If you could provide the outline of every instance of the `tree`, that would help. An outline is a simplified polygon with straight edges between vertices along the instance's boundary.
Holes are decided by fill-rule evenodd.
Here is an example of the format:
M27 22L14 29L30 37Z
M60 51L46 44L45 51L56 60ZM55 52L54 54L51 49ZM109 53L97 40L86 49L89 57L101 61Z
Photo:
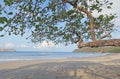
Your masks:
M72 43L78 43L78 46L80 47L89 46L94 47L101 46L105 46L99 42L103 42L103 40L101 39L108 37L108 39L111 35L111 32L115 29L113 28L114 26L113 19L116 18L116 15L112 14L108 14L104 15L102 14L98 16L94 17L95 16L91 14L95 11L96 11L99 13L103 12L102 11L102 8L105 7L110 10L112 3L107 0L91 0L89 6L87 0L10 0L4 0L4 4L0 5L0 14L3 16L0 16L0 22L1 22L3 26L0 27L0 31L4 31L10 35L13 34L17 35L19 34L24 35L27 29L31 31L31 35L27 38L31 39L32 42L40 42L45 41L43 40L49 41L51 40L57 44L58 43L63 43L67 44ZM92 42L88 43L81 43L85 41L86 40L92 40ZM117 44L118 42L120 40L117 40ZM5 35L0 35L3 36Z

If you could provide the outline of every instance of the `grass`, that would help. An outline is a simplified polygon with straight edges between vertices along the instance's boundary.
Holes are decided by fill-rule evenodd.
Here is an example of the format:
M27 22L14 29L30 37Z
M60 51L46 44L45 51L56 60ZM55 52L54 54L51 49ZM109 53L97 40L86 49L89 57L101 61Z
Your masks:
M115 53L120 53L120 47L102 47L94 48L87 47L83 48L76 49L72 52L99 52L106 53L104 52Z

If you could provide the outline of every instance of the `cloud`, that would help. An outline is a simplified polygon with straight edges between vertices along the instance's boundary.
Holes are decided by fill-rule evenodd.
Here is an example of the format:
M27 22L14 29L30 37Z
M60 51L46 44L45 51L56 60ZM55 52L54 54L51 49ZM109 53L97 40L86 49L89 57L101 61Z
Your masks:
M16 46L12 43L7 43L3 45L5 46L3 47L8 48L14 48Z
M55 46L55 44L53 42L49 41L50 42L43 41L42 43L35 46L33 48L37 49L50 48Z
M30 47L24 44L21 44L16 47L22 48L26 48Z
M67 46L63 45L65 44L60 44L56 45L51 41L48 42L44 41L42 43L35 46L33 46L33 49L41 51L49 51L54 52L58 52L62 51L60 52L71 51L69 52L73 51L76 47L77 49L76 44Z

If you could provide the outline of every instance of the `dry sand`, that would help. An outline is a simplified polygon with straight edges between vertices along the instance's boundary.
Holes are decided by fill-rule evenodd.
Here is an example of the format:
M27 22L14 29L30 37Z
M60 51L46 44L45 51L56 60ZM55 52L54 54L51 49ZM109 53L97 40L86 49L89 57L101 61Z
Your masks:
M120 79L120 54L108 54L110 55L96 57L86 58L72 58L68 59L46 60L40 60L22 61L18 61L10 62L0 63L0 79Z

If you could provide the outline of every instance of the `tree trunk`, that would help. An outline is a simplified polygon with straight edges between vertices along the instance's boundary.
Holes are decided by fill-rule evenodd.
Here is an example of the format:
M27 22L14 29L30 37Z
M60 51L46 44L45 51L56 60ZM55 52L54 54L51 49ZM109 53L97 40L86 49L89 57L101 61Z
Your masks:
M94 18L91 13L87 10L80 6L76 6L77 9L85 13L85 15L86 13L90 20L90 28L91 30L90 29L91 33L91 37L93 42L97 42L96 41L94 30Z
M93 42L97 42L96 41L94 30L94 18L91 13L91 12L87 10L81 6L78 6L77 4L78 0L74 1L76 2L72 2L69 0L62 0L66 2L67 2L72 5L72 6L80 11L84 12L89 18L90 20L90 28L91 34L91 38Z
M79 48L86 47L96 47L109 46L120 46L120 39L111 39L109 40L101 40L94 42L82 43L78 45Z

